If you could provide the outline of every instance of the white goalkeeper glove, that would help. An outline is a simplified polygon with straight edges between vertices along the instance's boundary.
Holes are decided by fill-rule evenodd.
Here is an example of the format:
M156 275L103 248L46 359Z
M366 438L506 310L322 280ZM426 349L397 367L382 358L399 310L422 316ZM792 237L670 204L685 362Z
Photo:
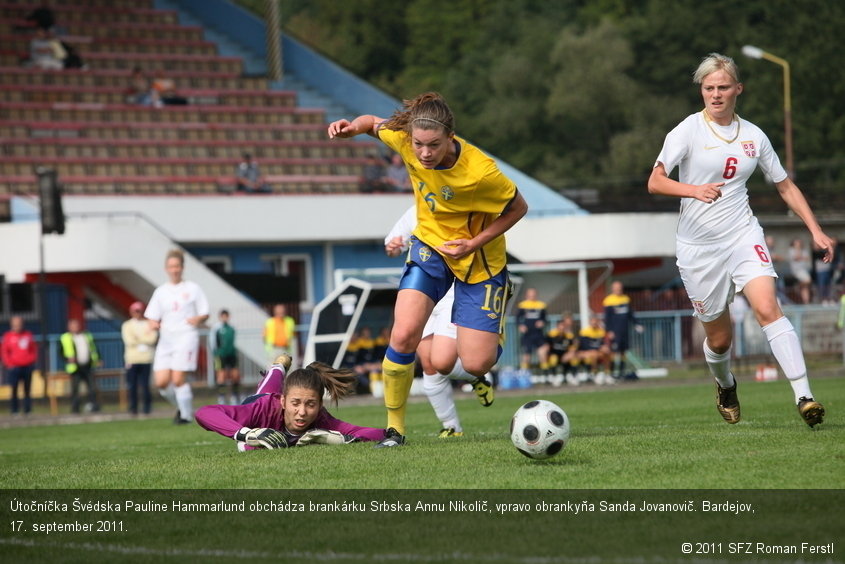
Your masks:
M297 442L297 446L305 446L313 444L341 445L358 441L357 437L350 435L344 435L338 431L318 429L311 429L302 435Z
M286 439L280 431L269 428L255 428L251 429L243 426L234 436L235 440L241 441L245 442L248 446L270 449L285 448L288 446Z

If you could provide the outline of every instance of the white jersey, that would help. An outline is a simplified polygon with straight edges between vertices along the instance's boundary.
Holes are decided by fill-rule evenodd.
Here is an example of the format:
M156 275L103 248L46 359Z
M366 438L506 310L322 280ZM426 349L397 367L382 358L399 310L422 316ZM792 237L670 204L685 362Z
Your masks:
M203 291L196 283L184 280L178 284L166 283L158 287L151 298L144 314L146 318L161 322L161 336L197 332L197 328L189 324L187 320L192 317L209 315L209 304Z
M403 252L407 250L410 237L416 225L416 206L411 206L400 218L394 225L389 233L384 240L385 246L396 237L401 237L403 242L402 249Z
M721 198L710 204L691 198L682 198L677 235L679 241L694 243L714 242L732 236L740 226L749 224L753 215L748 202L747 181L758 165L771 181L776 183L788 178L767 136L757 126L741 118L725 127L707 120L703 111L687 117L667 135L657 161L663 165L668 175L678 165L680 183L695 185L723 182Z

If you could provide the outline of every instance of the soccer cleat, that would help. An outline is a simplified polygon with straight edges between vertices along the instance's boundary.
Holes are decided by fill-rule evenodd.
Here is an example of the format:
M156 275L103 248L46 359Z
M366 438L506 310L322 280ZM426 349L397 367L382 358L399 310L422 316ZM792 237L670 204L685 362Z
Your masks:
M444 428L439 431L438 438L462 437L464 432L458 431L454 428Z
M173 420L173 424L179 425L190 424L191 422L190 420L184 419L181 417L181 413L178 409Z
M285 370L285 372L289 371L290 367L292 363L292 357L288 354L282 354L277 357L274 361L273 365L281 365Z
M405 441L405 437L401 434L393 427L389 427L385 432L385 438L373 446L376 448L394 447L404 445Z
M822 423L825 410L822 405L811 397L800 397L797 406L799 413L803 419L811 428L818 424Z
M717 390L717 409L727 423L734 424L740 421L740 404L736 392L737 384L735 380L734 386L727 388L723 388L716 382Z
M476 378L471 384L474 391L478 398L480 403L485 407L491 406L495 398L494 389L492 383L485 378Z

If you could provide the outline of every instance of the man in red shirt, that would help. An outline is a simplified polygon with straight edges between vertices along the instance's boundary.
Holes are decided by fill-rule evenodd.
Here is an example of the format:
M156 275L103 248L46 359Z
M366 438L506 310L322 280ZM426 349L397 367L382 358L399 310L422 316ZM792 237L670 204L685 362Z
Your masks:
M24 396L23 407L24 414L31 413L31 399L30 395L32 371L37 358L37 349L32 333L23 327L23 319L19 316L13 316L10 320L10 330L4 334L0 348L2 363L6 370L9 383L12 387L11 398L11 411L13 415L19 412L18 391L19 382L23 381L23 392Z

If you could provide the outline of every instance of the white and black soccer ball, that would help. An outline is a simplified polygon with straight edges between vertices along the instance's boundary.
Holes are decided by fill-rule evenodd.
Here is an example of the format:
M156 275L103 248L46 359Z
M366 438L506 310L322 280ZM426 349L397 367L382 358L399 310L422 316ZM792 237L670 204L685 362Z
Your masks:
M545 459L550 458L560 453L567 444L570 434L570 422L564 410L552 402L545 400L534 400L525 404L518 409L511 420L510 429L511 440L516 448L524 455L533 459Z

